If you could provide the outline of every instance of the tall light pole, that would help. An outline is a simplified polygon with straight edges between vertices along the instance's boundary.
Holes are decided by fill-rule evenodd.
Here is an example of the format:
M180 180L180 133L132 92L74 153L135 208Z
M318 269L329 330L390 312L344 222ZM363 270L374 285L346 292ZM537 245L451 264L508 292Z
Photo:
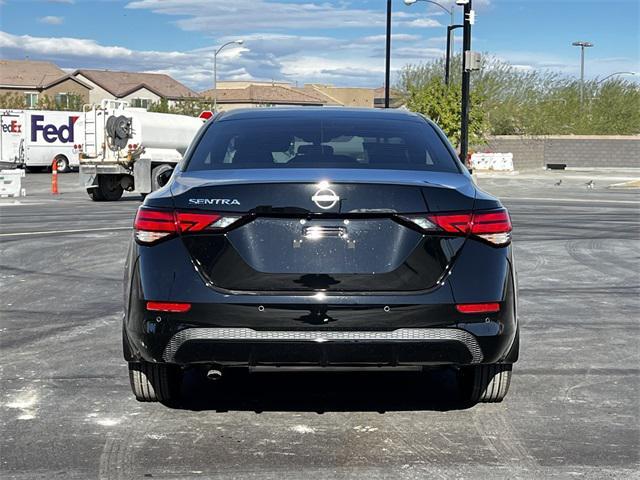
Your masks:
M433 4L437 6L446 12L450 14L450 23L447 29L447 46L445 68L445 84L448 85L449 83L450 71L450 60L452 56L452 49L451 34L453 29L463 27L460 25L454 27L455 15L454 5L449 9L443 5L435 1L431 0L404 0L405 5L410 6L420 1Z
M467 65L467 55L471 50L471 28L473 15L472 10L472 0L456 0L456 4L464 6L463 23L463 37L462 82L461 130L460 145L460 159L466 166L468 149L469 125L470 74L471 72Z
M385 108L389 109L390 103L390 71L391 49L391 26L392 4L392 0L387 0L386 25L386 43L385 76Z
M220 52L226 47L233 44L241 45L245 42L241 39L231 41L224 44L220 47L214 51L214 105L213 110L214 114L217 113L217 57Z
M572 46L576 46L581 48L581 72L580 95L580 105L582 106L584 98L584 75L585 53L585 48L593 47L594 45L593 43L584 41L577 41L572 43Z

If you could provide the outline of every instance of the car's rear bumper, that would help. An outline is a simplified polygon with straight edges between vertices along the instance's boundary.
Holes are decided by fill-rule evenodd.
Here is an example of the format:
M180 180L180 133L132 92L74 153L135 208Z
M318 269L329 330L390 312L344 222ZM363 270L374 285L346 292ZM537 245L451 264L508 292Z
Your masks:
M162 353L163 360L172 363L208 363L242 365L353 365L406 365L456 363L480 363L483 359L482 351L475 336L463 330L454 328L402 329L387 331L361 331L311 330L283 331L275 330L259 330L243 328L188 328L174 334Z
M132 264L131 287L125 319L125 358L130 361L164 362L185 365L195 364L270 365L461 365L515 361L517 354L513 348L518 328L516 316L516 292L508 249L474 249L472 241L460 255L472 255L480 268L469 269L464 258L459 259L453 271L441 285L428 292L408 292L352 295L327 292L312 294L273 294L221 293L203 284L193 268L179 279L155 270L143 261ZM148 311L145 304L149 301L189 302L192 306L188 313L164 313ZM500 310L492 313L466 314L456 311L456 303L499 302ZM172 279L166 289L157 286Z
M513 343L517 328L513 307L513 296L510 292L501 304L500 312L472 315L457 313L453 305L366 305L322 305L315 307L299 305L196 305L186 314L149 312L144 310L143 301L129 312L139 319L129 324L125 331L130 353L127 359L182 364L209 364L255 366L260 365L383 365L388 366L411 365L463 365L505 361Z

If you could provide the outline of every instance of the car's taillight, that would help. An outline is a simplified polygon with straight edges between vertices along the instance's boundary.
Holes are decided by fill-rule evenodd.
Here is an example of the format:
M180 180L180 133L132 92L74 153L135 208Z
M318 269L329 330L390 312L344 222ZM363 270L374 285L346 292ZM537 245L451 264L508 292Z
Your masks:
M442 214L436 214L421 216L408 216L404 218L414 223L422 229L428 231L442 231L459 234L471 234L480 237L489 242L496 245L505 245L509 243L511 239L512 226L509 215L506 209L498 209L500 210L483 211L468 213Z
M200 213L154 209L146 207L142 207L138 209L134 223L135 237L139 243L149 244L171 235L179 233L190 233L211 230L223 230L242 218L236 215L232 216L223 215L218 213Z

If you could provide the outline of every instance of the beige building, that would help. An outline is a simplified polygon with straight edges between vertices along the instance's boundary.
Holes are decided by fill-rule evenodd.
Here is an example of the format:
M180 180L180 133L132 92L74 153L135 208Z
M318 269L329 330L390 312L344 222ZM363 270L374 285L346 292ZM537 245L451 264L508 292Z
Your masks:
M0 94L13 94L24 95L26 108L37 108L39 102L46 96L53 100L61 107L68 107L70 95L79 96L83 103L89 103L92 87L83 81L65 72L54 64L49 62L25 60L0 60Z
M327 105L367 108L373 108L374 104L374 90L369 88L345 87L335 87L331 85L319 84L304 84L304 90L305 92L327 98Z
M232 81L219 81L217 92L217 102L219 110L229 110L239 108L282 106L341 106L367 108L373 108L376 90L368 88L336 87L331 85L319 84L305 84L303 88L295 87L290 82ZM214 95L214 88L201 93L205 98L212 99Z
M405 100L402 95L400 91L394 89L390 89L390 93L389 98L390 108L402 108L405 104ZM380 87L374 90L374 108L385 108L385 87Z
M292 88L293 86L292 82L279 81L263 81L241 80L232 80L228 81L217 81L217 89L242 89L246 88L250 86L279 86Z
M119 71L79 69L72 73L73 77L91 86L90 103L98 104L105 99L127 101L133 107L147 108L151 105L165 99L171 107L181 101L197 100L199 95L168 75L162 74L127 72Z
M238 86L234 85L230 88L222 88L206 90L200 95L209 100L213 100L215 95L218 110L226 111L241 108L273 107L284 106L323 106L328 102L319 96L310 94L300 89L296 89L281 83L276 84L271 82L266 83L251 83L245 86ZM228 82L218 82L219 87L226 86Z

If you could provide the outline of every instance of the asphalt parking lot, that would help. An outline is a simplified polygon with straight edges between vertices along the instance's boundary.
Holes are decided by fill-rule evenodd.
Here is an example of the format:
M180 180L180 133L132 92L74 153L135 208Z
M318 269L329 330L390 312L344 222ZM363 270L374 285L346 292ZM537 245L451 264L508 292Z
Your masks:
M640 190L605 188L619 178L613 173L604 181L599 173L538 173L526 175L480 177L480 185L501 197L512 213L520 289L521 355L508 398L502 403L465 408L459 404L453 376L447 373L234 374L215 384L189 377L184 385L185 403L180 409L136 402L129 389L126 366L121 354L122 271L133 215L140 198L131 194L115 203L93 203L77 185L77 174L61 175L61 196L48 195L49 174L29 174L25 180L27 198L0 200L1 429L0 450L2 479L170 479L262 479L593 478L637 478L640 463ZM583 185L590 174L597 180L594 190Z

